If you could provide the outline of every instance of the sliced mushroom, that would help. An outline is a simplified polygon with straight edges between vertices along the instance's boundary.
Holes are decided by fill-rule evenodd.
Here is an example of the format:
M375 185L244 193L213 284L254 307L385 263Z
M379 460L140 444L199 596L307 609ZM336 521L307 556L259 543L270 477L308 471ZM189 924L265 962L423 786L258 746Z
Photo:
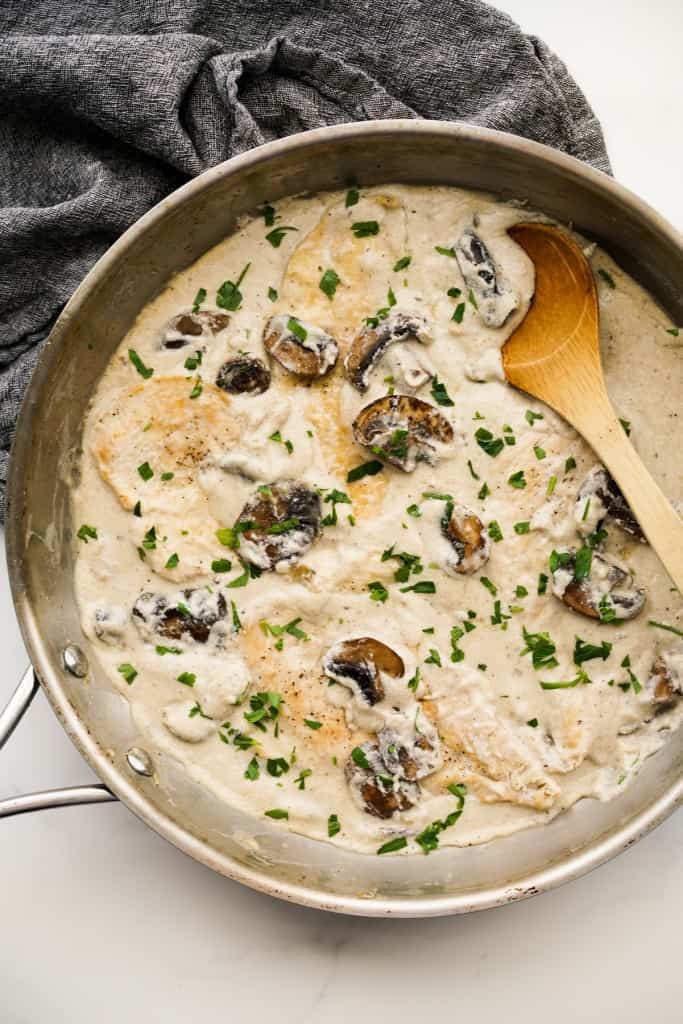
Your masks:
M471 229L466 229L457 242L455 248L456 258L466 286L472 291L477 301L477 307L480 317L487 326L496 328L502 326L518 305L517 297L508 289L501 287L498 269L482 239Z
M409 394L382 397L364 407L353 422L354 437L359 444L369 448L378 458L407 472L413 471L417 463L423 461L433 465L437 462L438 458L454 440L454 432L450 422L433 406Z
M317 326L289 315L281 315L270 318L264 329L264 348L285 370L305 380L312 380L322 377L334 367L338 359L339 349L336 340Z
M596 466L586 476L577 494L574 515L578 533L585 537L599 529L605 519L610 518L623 530L641 541L645 541L643 533L624 496L616 483L602 466Z
M183 312L173 317L167 324L162 337L161 347L168 349L177 349L211 339L230 324L230 315L218 311L202 310L195 312Z
M426 318L417 314L393 310L383 321L370 317L371 323L366 323L354 340L344 362L347 375L352 385L360 392L365 392L368 388L370 375L391 345L401 342L416 341L427 344L433 340ZM408 382L411 387L417 388L430 380L433 374L417 366L412 369L412 377Z
M393 678L400 678L405 672L404 662L396 652L380 641L371 637L362 637L340 641L332 646L323 657L322 665L325 675L351 690L355 695L369 705L375 705L384 698L385 693L381 678L382 672Z
M225 362L218 372L216 379L216 385L223 390L232 394L243 394L252 395L261 394L269 389L271 381L271 374L265 363L257 357L249 355L239 355Z
M389 819L396 813L411 809L418 801L421 794L419 784L399 775L393 775L388 769L382 758L378 745L368 742L360 747L367 765L363 766L351 757L347 762L345 768L345 775L354 799L367 813L382 819Z
M281 571L299 561L320 533L321 507L319 494L303 483L289 480L260 487L245 504L235 524L240 539L239 554L243 561L260 569Z
M452 551L445 563L446 571L459 574L471 574L483 567L490 557L490 541L488 533L479 517L465 506L449 502L446 507L446 511L441 520L441 531L452 547Z
M676 701L683 691L683 643L676 647L660 651L653 663L648 680L647 687L652 695L652 702L657 712L669 709Z
M98 639L107 644L116 646L122 642L129 619L127 610L121 605L99 604L92 609L92 619L94 632Z
M438 770L442 763L440 742L437 730L429 720L422 713L418 712L419 730L410 741L407 741L395 731L385 727L378 735L379 751L384 764L392 776L401 776L409 781L416 781Z
M589 573L581 579L576 579L576 552L572 550L563 554L570 556L552 572L552 592L569 607L591 618L606 621L617 619L630 619L639 614L643 607L646 595L645 591L635 585L633 575L593 550Z
M154 634L168 639L179 640L189 637L199 643L205 644L208 640L213 627L226 616L227 610L225 598L221 593L209 591L205 589L186 589L176 596L169 598L165 596L148 592L142 593L136 600L132 610L133 620L143 634L150 638Z

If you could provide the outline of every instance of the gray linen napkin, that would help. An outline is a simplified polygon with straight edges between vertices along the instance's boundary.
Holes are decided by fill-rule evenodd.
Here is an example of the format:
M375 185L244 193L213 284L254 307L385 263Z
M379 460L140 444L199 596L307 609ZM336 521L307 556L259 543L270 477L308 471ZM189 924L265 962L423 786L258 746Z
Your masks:
M187 179L236 154L267 141L321 125L376 118L419 117L460 120L513 133L549 144L609 172L609 164L599 123L563 64L540 40L525 35L507 16L478 0L451 0L446 4L417 0L164 0L4 0L0 6L0 518L4 513L4 491L11 439L22 396L43 341L70 294L107 247L144 212Z

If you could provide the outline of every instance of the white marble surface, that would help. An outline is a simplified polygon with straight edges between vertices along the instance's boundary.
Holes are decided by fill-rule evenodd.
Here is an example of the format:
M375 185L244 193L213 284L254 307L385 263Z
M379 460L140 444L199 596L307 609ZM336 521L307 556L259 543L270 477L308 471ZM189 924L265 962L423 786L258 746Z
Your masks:
M5 1024L107 1024L150 1021L179 1024L204 1013L206 1020L275 1020L280 1024L346 1024L347 1020L406 1022L432 1018L494 1020L640 1024L647 1014L666 1024L682 1020L683 975L679 970L679 923L683 915L683 878L679 878L683 815L679 813L625 855L576 883L525 903L460 919L386 922L339 918L279 903L221 879L179 854L120 806L106 805L42 813L0 822L0 1023ZM680 45L683 38L682 0L620 0L620 4L590 0L501 0L505 9L562 55L603 119L616 175L683 228L682 145L680 130ZM90 775L40 697L0 758L1 795L86 781ZM4 664L0 703L9 695L25 662L3 567L0 571L0 631Z

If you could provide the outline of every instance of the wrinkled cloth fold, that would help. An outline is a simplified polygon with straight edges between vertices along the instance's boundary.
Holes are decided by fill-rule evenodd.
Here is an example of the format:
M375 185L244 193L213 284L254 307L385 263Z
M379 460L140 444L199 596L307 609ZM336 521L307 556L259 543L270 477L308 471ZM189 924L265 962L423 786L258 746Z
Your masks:
M455 0L443 5L413 0L272 0L87 0L5 0L0 7L0 516L3 512L10 443L22 397L44 339L74 289L112 242L154 204L194 175L253 146L311 128L359 120L404 117L457 120L510 132L550 145L609 172L601 126L562 62L539 40L525 35L507 16L478 0Z

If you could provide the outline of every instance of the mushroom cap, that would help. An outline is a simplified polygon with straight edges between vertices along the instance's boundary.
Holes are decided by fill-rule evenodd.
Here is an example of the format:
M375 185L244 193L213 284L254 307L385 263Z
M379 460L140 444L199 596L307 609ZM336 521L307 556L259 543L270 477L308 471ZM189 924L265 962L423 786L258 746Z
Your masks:
M326 675L356 692L368 704L372 706L384 698L385 693L381 678L382 672L393 678L399 678L405 673L405 666L401 657L390 647L373 637L360 637L340 641L333 645L325 654L322 664L323 670Z
M243 394L254 395L264 393L270 387L271 379L270 371L264 362L256 356L246 355L240 355L226 361L219 370L216 379L216 385L223 390L232 394Z
M459 574L471 574L483 567L490 557L490 541L488 533L482 521L474 512L462 505L449 503L445 514L441 521L441 531L452 547L455 557L447 561L447 568Z
M168 349L178 349L201 340L207 340L226 328L230 322L230 315L219 311L201 310L196 312L186 311L176 315L166 325L162 338L161 347Z
M419 783L390 774L382 758L378 745L369 742L360 746L370 767L366 768L359 765L350 757L345 766L345 775L353 795L366 812L381 819L391 818L395 813L408 810L418 802L421 792Z
M320 533L321 507L319 494L303 483L289 480L262 486L246 502L235 524L240 530L240 556L243 561L263 570L272 570L296 563L306 552Z
M356 417L352 426L354 437L359 444L370 448L377 457L407 472L412 471L420 460L432 464L436 463L440 450L454 442L454 430L449 421L432 405L411 395L393 395L380 398L365 406Z
M163 595L147 592L140 594L133 605L132 614L135 624L143 623L147 630L169 639L180 640L188 635L197 642L203 644L207 642L213 626L220 620L225 618L228 606L222 593L209 594L205 589L185 589L178 596L169 598Z
M304 380L312 380L322 377L334 367L338 359L339 349L337 342L333 337L317 326L289 315L281 315L270 318L265 325L263 342L266 350L285 370Z
M512 312L518 308L518 300L512 291L501 286L498 269L483 240L471 228L464 231L454 247L457 261L466 285L475 295L478 300L477 313L487 326L496 328L504 324Z
M427 343L432 340L427 321L422 315L393 310L383 321L370 317L371 322L364 325L356 336L344 361L344 365L349 381L359 392L365 392L369 385L369 376L381 359L390 345L411 340Z
M584 536L600 526L605 517L610 517L623 531L644 542L645 538L640 526L622 492L611 476L603 466L597 466L592 469L584 479L577 494L575 510L575 516L578 532ZM587 514L592 511L589 505L587 513L586 504L590 501L595 501L597 505L593 515Z
M553 593L569 607L587 617L604 621L604 614L600 615L603 603L621 619L630 619L639 614L645 603L646 593L643 589L636 586L632 574L593 550L590 573L585 577L577 581L575 574L576 551L570 551L570 560L553 572Z

